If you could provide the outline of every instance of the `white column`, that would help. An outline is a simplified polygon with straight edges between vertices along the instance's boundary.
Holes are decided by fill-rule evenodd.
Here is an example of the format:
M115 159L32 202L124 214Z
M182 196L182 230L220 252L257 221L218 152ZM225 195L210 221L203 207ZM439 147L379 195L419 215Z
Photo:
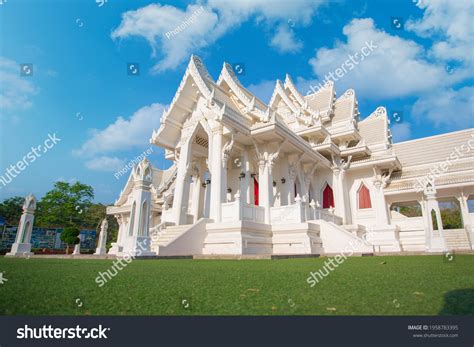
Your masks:
M474 249L474 229L471 223L470 213L469 212L468 201L469 195L461 194L459 198L462 215L464 228L465 228L468 233L471 244L471 248Z
M261 159L258 164L259 166L259 205L265 208L265 223L270 225L270 211L271 203L273 199L273 192L271 171L270 164L265 160Z
M376 226L385 226L389 224L389 219L387 206L385 197L384 192L384 186L383 181L375 180L373 184L375 189L372 191L374 200L372 204L372 208L374 208L376 215Z
M193 216L194 223L198 222L197 221L200 217L201 206L202 182L201 175L200 175L196 173L193 177L194 182L193 183L191 207L192 207L192 211L191 213Z
M346 170L341 168L333 168L333 183L334 187L335 209L336 215L340 216L343 220L343 224L350 224L350 219L348 211L348 205L347 207L349 196L348 198L348 193L346 187L346 182L345 178Z
M244 173L245 177L241 179L241 183L240 196L241 201L247 203L247 204L251 204L251 198L253 198L251 195L251 182L250 184L251 179L250 164L249 160L248 149L245 149L243 153L242 160L241 171L239 174L240 176L240 173Z
M426 197L426 210L428 225L428 229L426 233L426 237L427 251L446 251L447 247L444 235L442 222L441 215L438 202L436 198L436 189L430 185L425 188L424 193ZM433 228L433 224L432 211L434 211L436 218L438 230L437 233Z
M288 155L285 155L283 159L283 160L280 161L281 168L280 172L282 177L277 178L278 180L285 179L285 183L281 183L281 200L280 205L282 206L291 204L290 195L290 188L289 167Z
M372 227L367 240L375 246L376 246L376 251L385 252L401 252L401 247L399 239L399 229L395 226L389 224L388 210L384 193L384 188L389 180L389 175L383 175L379 169L374 169L374 176L372 179L373 185L373 189L371 189L371 197L372 207L375 211L376 217L376 221L375 226Z
M107 236L108 224L107 219L104 218L101 224L101 229L97 246L96 250L94 254L97 255L105 255L106 253L106 244Z
M190 138L182 145L178 163L178 168L176 180L176 184L174 192L173 203L173 220L176 225L186 224L187 207L187 203L189 199L189 186L188 165L190 165L191 143Z
M222 157L222 184L221 192L222 192L221 202L227 202L228 200L228 195L227 191L228 187L227 179L228 175L228 163L229 157L223 154ZM230 202L230 198L229 196L229 200Z
M216 125L212 130L212 145L213 151L211 167L211 177L210 210L210 218L214 220L215 224L221 222L221 214L223 194L222 188L223 172L223 166L221 161L223 130L221 125Z
M465 228L468 232L472 232L472 229L470 217L468 205L467 200L468 202L468 195L462 194L458 196L458 200L460 204L461 213L462 213L463 224Z
M109 250L108 254L117 254L122 251L121 250L124 244L126 236L127 225L127 221L126 216L125 216L121 214L117 214L119 215L114 215L117 221L119 227L117 235L117 239L116 242L111 243L111 247L112 246Z
M298 173L298 169L295 163L294 165L290 165L289 170L288 182L289 188L288 194L289 200L289 205L294 204L296 196L295 193L295 186L296 178Z

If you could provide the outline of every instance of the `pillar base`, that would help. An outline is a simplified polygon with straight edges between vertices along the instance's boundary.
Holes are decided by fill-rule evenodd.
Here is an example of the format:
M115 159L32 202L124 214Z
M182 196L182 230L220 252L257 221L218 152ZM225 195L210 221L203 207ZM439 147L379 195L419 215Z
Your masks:
M118 243L115 242L111 244L111 248L109 249L108 254L112 255L116 255L123 251L123 246L118 244Z
M105 255L107 254L106 249L107 248L103 247L101 248L96 248L96 250L94 254L95 255Z
M131 237L123 248L122 254L128 254L135 257L144 256L152 256L157 254L151 251L151 238L148 236L138 236L136 237Z
M80 255L80 244L76 244L74 248L74 250L72 254L73 255Z
M8 256L25 256L34 255L31 251L31 244L29 243L13 243L12 247L10 252L5 255Z
M474 250L474 232L468 232L468 235L471 246L471 249Z
M445 239L443 237L439 236L431 236L426 245L426 251L429 252L444 252L448 251L448 250Z
M373 245L375 252L400 252L401 248L399 240L399 229L395 226L388 225L384 226L379 226L371 227L367 233L367 241Z

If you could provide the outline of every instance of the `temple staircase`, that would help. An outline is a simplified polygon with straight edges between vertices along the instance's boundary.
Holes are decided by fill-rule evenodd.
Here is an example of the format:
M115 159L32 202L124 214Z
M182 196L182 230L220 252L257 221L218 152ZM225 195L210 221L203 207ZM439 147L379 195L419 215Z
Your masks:
M207 235L206 224L213 221L205 218L201 218L195 224L181 225L175 225L165 226L160 229L156 237L152 237L152 250L156 251L158 255L163 255L167 256L176 255L189 255L202 254L202 250L205 238Z
M471 250L471 244L467 233L465 229L447 229L443 230L448 250Z
M328 254L336 253L340 254L343 250L345 254L352 252L355 254L360 254L373 253L375 248L356 233L352 233L343 227L332 222L320 219L311 222L318 224L320 227L320 236L322 240L322 245L325 253Z

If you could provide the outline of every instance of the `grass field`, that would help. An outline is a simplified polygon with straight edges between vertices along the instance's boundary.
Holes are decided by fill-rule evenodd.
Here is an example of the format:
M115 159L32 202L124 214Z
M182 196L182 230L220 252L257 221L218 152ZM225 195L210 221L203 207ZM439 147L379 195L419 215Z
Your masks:
M411 315L474 314L474 255L457 255L451 263L439 256L357 257L348 259L312 289L306 281L310 271L317 271L323 266L324 258L287 259L283 260L135 260L100 289L95 280L99 272L105 272L113 263L109 260L14 259L0 258L0 271L8 281L0 285L0 315Z

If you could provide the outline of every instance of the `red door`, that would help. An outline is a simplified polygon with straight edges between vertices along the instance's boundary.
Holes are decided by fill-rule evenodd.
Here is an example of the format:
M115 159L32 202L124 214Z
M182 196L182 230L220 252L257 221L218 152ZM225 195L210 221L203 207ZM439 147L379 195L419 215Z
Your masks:
M258 181L257 181L254 176L253 181L254 179L254 203L255 205L259 205L259 186Z
M334 207L334 200L332 188L328 185L327 184L323 192L323 208L327 208Z

